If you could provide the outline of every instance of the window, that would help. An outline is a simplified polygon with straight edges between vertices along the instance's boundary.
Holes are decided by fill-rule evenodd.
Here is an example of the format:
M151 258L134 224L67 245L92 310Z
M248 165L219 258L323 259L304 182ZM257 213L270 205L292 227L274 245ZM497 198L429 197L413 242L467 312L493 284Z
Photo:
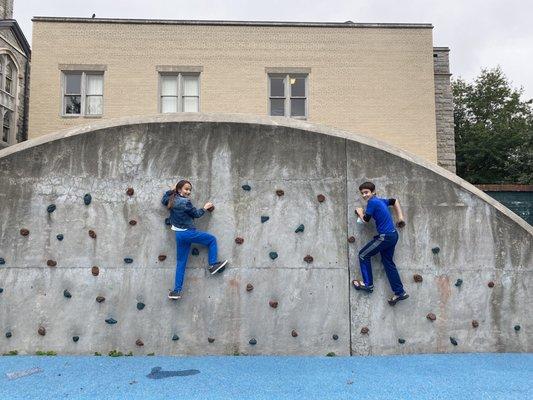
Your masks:
M62 114L67 116L72 115L98 116L103 114L103 73L99 72L72 72L63 72L63 99Z
M161 113L190 112L199 112L199 74L187 74L183 73L171 74L166 74L160 73L160 109Z
M2 142L7 143L9 143L11 124L11 111L8 110L4 110L3 123Z
M307 119L307 74L269 74L269 115L274 116L284 116L301 119Z
M13 67L11 63L6 64L5 73L5 91L10 94L13 94L12 89L13 91Z

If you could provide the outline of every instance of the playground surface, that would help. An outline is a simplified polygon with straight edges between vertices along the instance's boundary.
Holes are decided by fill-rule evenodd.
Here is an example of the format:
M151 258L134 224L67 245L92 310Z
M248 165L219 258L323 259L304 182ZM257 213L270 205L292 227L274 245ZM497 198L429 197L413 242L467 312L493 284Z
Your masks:
M194 357L144 356L118 357L98 356L0 356L0 383L2 399L200 399L394 399L533 399L533 353L485 354L459 354L392 356L321 357L271 356L216 356Z

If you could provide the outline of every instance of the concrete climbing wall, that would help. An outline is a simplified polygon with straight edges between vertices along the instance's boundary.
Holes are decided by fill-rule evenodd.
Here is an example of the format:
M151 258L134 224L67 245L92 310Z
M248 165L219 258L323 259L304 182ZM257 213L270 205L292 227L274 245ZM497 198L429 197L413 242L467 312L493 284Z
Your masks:
M340 131L282 119L202 114L118 120L53 135L0 151L0 352L17 351L31 354L39 350L68 354L106 353L112 350L136 354L381 354L464 351L532 351L531 318L525 307L532 288L532 229L482 193L446 171L364 137L356 142ZM349 282L358 271L357 250L373 236L373 227L356 225L353 210L361 203L356 187L369 178L377 184L380 195L400 198L408 221L397 248L396 260L410 298L392 308L385 302L390 291L377 256L374 260L376 290L370 295L353 291ZM171 302L165 296L173 284L176 254L173 234L165 223L167 212L160 203L161 195L183 177L193 182L193 201L199 206L211 199L217 208L197 221L197 228L215 233L219 240L220 255L232 263L223 273L211 276L206 273L207 250L197 245L190 256L183 299ZM422 276L422 282L414 282L414 274ZM435 322L425 317L435 313Z

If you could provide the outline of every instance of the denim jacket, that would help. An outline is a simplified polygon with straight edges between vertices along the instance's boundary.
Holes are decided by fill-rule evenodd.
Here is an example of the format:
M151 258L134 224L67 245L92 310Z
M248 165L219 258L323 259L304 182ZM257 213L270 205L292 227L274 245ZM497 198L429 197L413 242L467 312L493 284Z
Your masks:
M204 209L198 209L193 206L190 200L177 194L174 199L174 203L172 209L170 209L170 220L172 225L178 228L187 229L195 229L193 221L194 218L199 218L204 215L205 211ZM161 201L163 205L168 206L168 203L173 192L169 190L170 191L165 192Z

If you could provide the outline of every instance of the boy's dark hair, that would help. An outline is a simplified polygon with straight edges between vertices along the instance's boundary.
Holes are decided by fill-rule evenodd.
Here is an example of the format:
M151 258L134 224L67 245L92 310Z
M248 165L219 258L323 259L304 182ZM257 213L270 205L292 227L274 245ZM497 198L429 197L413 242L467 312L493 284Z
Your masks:
M375 191L375 185L371 182L363 182L359 187L359 191L362 191L363 189L367 189L371 191L373 194Z
M173 207L176 195L178 194L180 189L186 184L192 185L188 180L180 180L176 185L175 190L172 191L168 204L167 208L170 209Z

